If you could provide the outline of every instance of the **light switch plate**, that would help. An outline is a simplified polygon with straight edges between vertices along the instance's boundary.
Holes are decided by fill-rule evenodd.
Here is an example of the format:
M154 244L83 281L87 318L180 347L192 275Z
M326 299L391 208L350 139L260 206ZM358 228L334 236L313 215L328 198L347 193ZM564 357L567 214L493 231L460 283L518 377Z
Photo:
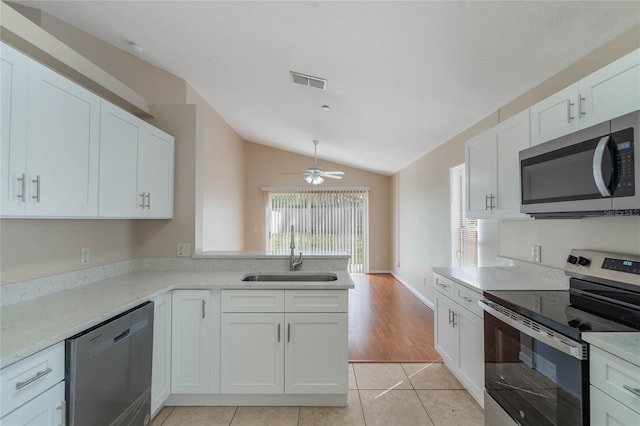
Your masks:
M539 245L532 245L532 250L531 254L532 258L532 261L536 263L541 263L541 246Z
M90 263L90 249L88 248L81 248L80 260L80 264L82 265L86 265Z

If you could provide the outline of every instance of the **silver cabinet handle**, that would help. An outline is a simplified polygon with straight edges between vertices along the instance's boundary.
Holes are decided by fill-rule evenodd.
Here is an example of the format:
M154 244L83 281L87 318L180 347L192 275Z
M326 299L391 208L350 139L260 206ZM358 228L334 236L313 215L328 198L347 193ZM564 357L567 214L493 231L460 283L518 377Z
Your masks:
M17 198L21 199L22 203L26 201L26 173L22 173L21 177L16 178L20 182L21 190L21 194L17 194Z
M281 340L281 324L278 324L277 329L277 342L280 342Z
M441 283L438 281L437 280L437 285L443 288L448 288L448 285L447 284Z
M150 201L151 193L147 193L146 196L147 200L146 207L148 209L150 209Z
M36 195L32 196L32 198L36 200L37 203L41 202L40 201L40 186L41 182L40 175L37 175L35 179L31 182L36 184Z
M205 307L206 303L205 300L202 300L202 318L204 319L206 315Z
M630 386L625 384L624 386L623 384L623 388L628 391L639 397L640 397L640 389L633 388Z
M571 114L571 107L575 104L569 101L571 100L567 100L567 122L569 125L574 118Z
M489 210L489 202L488 204L489 198L489 194L486 194L485 197L485 210Z
M578 112L579 118L587 114L583 107L583 101L585 101L587 99L581 95L579 95L578 102Z
M145 207L145 200L146 192L141 192L143 193L140 193L139 197L141 197L141 204L139 204L139 208L140 207L144 209Z
M496 198L496 196L492 194L490 194L490 210L492 210L496 208L495 204L494 206L494 201Z
M56 409L61 410L61 426L66 426L66 400L64 400L60 403L62 404Z
M448 309L449 313L448 311L448 324L451 325L452 321L451 316L452 312L451 309Z
M287 328L287 342L290 342L291 338L290 325L290 323L288 323Z
M594 180L597 187L600 193L603 197L607 197L612 196L607 185L604 181L604 177L602 171L602 165L605 151L609 141L610 136L608 135L601 138L596 147L594 153L592 167L592 171Z
M17 382L15 386L17 391L25 387L39 379L47 375L52 372L52 368L46 368L48 369L37 372L33 377L21 382Z
M454 311L452 311L452 327L455 328L457 324L456 323L456 317L458 314Z
M460 298L467 302L473 302L473 299L470 298L466 296L462 295L461 294Z

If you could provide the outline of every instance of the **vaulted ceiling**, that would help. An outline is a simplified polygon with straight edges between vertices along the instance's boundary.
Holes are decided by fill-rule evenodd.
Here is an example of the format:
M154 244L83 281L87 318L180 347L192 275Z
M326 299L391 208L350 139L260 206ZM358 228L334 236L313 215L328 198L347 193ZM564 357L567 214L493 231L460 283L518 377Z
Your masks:
M453 2L411 1L281 1L20 1L46 12L125 50L131 40L144 48L139 57L188 81L245 140L312 156L314 139L319 139L318 157L385 174L394 173L613 38L640 23L640 2L524 1L509 2L487 1ZM326 91L293 84L290 70L327 79Z

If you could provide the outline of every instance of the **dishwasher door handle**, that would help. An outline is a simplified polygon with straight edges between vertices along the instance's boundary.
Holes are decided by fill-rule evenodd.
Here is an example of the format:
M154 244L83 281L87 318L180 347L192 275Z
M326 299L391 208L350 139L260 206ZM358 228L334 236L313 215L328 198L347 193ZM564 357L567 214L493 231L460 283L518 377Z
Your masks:
M113 343L115 344L129 336L131 330L129 328L125 330L120 334L113 338Z

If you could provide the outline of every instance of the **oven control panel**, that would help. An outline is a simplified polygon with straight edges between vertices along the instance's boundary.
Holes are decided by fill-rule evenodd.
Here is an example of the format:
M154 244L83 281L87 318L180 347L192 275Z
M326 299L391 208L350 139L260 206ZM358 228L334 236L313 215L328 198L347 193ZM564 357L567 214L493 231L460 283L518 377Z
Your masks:
M586 277L594 277L636 285L640 286L640 256L634 255L612 253L590 250L573 249L567 259L565 266L565 273L570 276L585 278Z
M640 261L635 261L631 260L623 259L612 258L606 257L602 265L602 268L611 270L623 272L640 275Z

